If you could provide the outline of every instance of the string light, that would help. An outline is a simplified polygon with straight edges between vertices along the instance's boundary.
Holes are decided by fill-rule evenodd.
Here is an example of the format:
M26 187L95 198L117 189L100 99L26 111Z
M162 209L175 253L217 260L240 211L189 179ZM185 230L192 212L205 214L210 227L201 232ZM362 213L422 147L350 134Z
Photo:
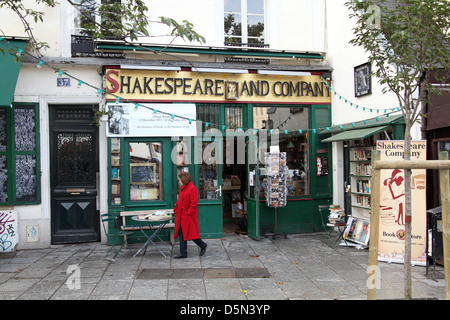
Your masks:
M340 100L344 99L345 103L349 103L351 107L352 106L355 105L355 107L357 110L360 106L364 112L367 108L370 112L374 112L372 111L376 110L378 114L378 112L384 109L384 113L387 113L387 109L385 108L368 108L364 106L359 105L352 102L346 98L345 98L340 94L337 93L330 84L329 85L321 75L321 79L325 85L331 91L336 95L340 97L339 98ZM396 110L399 111L401 110L401 107L394 107L396 108L392 108L392 111Z
M34 56L17 47L0 36L0 42L4 41L9 45L17 49L16 56L20 57L25 54L33 58L38 62L37 66L40 70L43 64L52 69L59 74L60 77L64 75L69 77L78 81L78 88L80 88L83 84L97 90L97 95L102 96L100 95L108 94L116 98L116 103L120 103L121 99L125 103L134 103L136 111L139 106L152 110L155 114L160 113L170 115L172 119L178 118L188 120L190 125L194 121L201 121L163 112L153 108L134 102L128 100L107 92L106 91L89 84L61 70L46 63ZM371 113L375 109L378 115L380 110L384 110L384 116L388 117L391 113L402 110L400 107L391 108L391 112L388 112L388 108L368 108ZM303 130L299 129L293 131L302 134L306 131L310 131L314 133L321 130L325 129L330 133L330 127L320 128L316 128ZM340 95L339 96L340 100L344 99L345 103L349 103L352 107L354 104L357 110L360 106L364 112L366 108L352 102ZM206 122L205 123L206 128L212 126L221 127L224 131L227 127L232 129L232 126L222 125ZM326 87L336 95L338 93L321 77ZM261 129L251 128L246 128L238 127L239 131L246 129L252 129L255 135ZM285 134L289 134L290 130L283 130ZM290 116L285 122L280 125L281 126L285 124L290 118ZM274 131L270 129L268 131L271 135ZM355 123L351 123L352 127L356 127ZM339 125L339 129L343 130L343 126ZM377 116L375 121L379 121L379 117ZM367 120L362 121L367 125Z

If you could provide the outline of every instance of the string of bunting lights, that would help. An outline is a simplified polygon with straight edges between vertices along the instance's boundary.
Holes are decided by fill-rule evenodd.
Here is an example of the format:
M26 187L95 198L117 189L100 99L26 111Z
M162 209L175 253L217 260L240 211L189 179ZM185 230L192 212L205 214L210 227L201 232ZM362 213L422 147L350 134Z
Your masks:
M66 76L77 81L77 87L79 88L83 85L87 86L96 90L98 95L105 95L107 94L115 98L115 103L128 103L133 104L137 110L140 107L151 110L155 113L165 114L169 116L173 119L178 118L186 120L190 124L193 122L203 122L206 128L212 127L221 128L222 130L229 129L237 129L238 131L247 130L253 130L254 134L257 134L259 130L267 130L271 135L274 129L261 129L229 126L222 124L218 124L209 122L205 122L199 119L193 119L158 110L145 105L122 98L114 94L107 92L103 89L99 88L84 81L83 80L45 62L39 58L19 48L4 38L0 37L0 43L6 44L8 50L11 55L16 55L20 60L25 54L38 62L36 66L39 69L45 66L55 71L61 77ZM377 122L380 116L388 117L391 114L401 110L399 107L393 108L369 108L361 106L350 101L339 94L321 77L322 80L327 87L337 96L346 103L356 107L356 109L360 108L364 111L368 110L371 112L375 111L380 115L375 118ZM286 135L290 132L297 132L300 134L310 132L314 133L325 130L330 131L330 127L319 127L319 128L291 130L282 130ZM279 125L276 129L280 129L291 117L290 115L286 120ZM352 126L356 128L356 123L362 123L360 121L352 123ZM365 126L367 124L367 120L363 120L362 122ZM343 130L343 126L339 125L340 130ZM379 114L382 109L385 113Z

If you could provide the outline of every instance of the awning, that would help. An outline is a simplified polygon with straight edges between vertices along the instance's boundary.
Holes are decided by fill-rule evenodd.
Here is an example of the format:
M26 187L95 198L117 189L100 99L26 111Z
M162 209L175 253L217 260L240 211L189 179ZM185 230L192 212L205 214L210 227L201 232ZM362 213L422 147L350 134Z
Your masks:
M319 134L323 134L338 133L345 131L359 129L363 129L388 125L401 124L405 124L404 119L402 114L391 115L392 114L387 116L383 115L368 119L355 122L351 122L339 125L334 125L325 130L320 131Z
M21 61L15 61L15 53L20 49L25 50L26 41L20 40L9 40L0 40L0 48L2 48L4 52L3 55L0 51L0 70L2 71L0 77L0 107L10 106L13 100L14 94L21 65ZM14 50L11 55L10 50Z
M243 57L272 58L284 58L323 59L325 58L319 53L301 52L279 50L259 49L245 48L245 50L241 50L234 48L195 47L160 46L142 45L133 45L113 43L102 43L100 40L96 45L97 50L118 51L136 51L152 53L159 52L186 54L196 54L221 55Z
M363 139L382 131L386 130L389 126L381 126L377 127L374 127L362 129L350 130L339 133L331 137L325 139L320 142L332 142L348 140L352 140Z

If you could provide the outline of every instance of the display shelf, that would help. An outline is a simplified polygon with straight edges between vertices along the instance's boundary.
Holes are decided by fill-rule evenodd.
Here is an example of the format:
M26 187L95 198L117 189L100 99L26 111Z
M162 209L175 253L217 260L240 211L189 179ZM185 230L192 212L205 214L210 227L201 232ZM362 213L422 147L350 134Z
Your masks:
M374 143L374 136L365 139L350 141L349 148L350 178L350 182L351 215L360 219L369 219L370 214L371 194L371 175L372 171L371 160L372 152L375 148Z

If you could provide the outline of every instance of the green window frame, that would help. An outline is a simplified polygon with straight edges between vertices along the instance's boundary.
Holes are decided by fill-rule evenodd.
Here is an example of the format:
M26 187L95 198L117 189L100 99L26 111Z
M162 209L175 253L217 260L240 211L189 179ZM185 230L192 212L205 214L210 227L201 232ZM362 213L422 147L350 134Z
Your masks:
M41 204L41 183L39 129L39 108L37 103L13 103L10 107L0 108L0 205L20 205Z

